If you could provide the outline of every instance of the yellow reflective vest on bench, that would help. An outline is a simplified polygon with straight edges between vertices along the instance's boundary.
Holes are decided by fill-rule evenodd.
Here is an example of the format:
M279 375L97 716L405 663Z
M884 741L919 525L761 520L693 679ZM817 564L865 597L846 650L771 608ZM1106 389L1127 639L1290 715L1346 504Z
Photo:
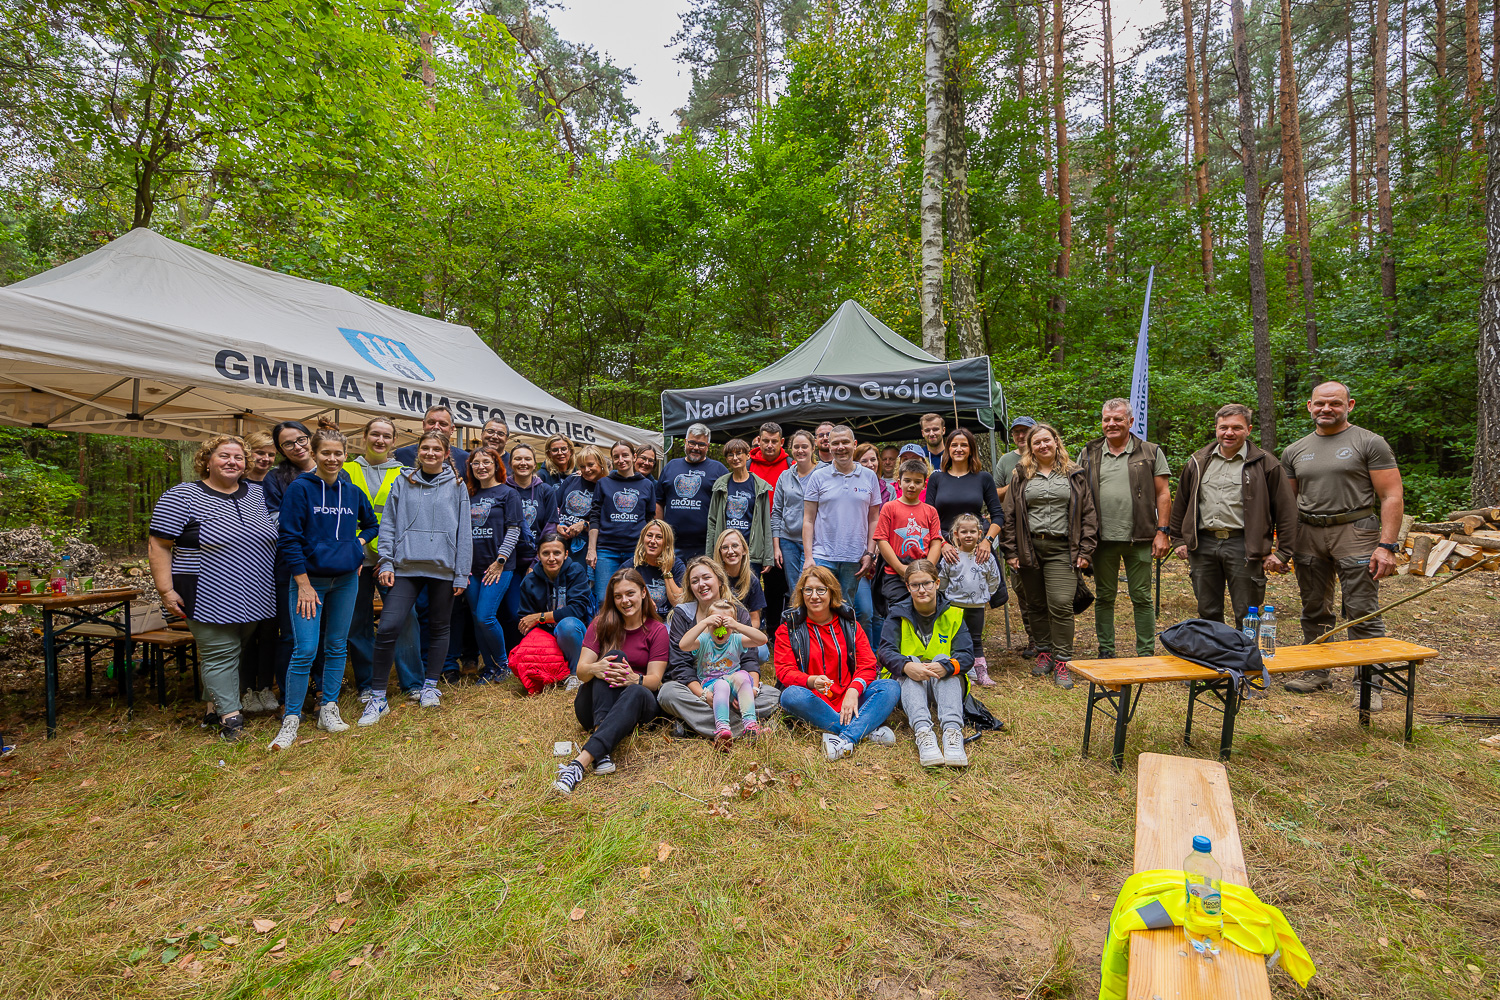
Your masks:
M1185 910L1184 871L1160 869L1137 873L1124 882L1111 916L1109 932L1102 956L1100 1000L1125 1000L1127 995L1130 932L1182 925ZM1226 882L1220 884L1224 916L1223 938L1252 953L1268 956L1267 965L1273 967L1279 961L1303 988L1316 972L1311 958L1279 909L1261 902L1248 887Z

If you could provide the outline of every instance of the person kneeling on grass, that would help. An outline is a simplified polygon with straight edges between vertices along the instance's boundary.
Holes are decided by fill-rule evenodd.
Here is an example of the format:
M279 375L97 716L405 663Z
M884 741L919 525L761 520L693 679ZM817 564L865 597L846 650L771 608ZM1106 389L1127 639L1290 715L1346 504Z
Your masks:
M279 548L291 577L284 599L288 601L295 647L288 668L285 708L280 731L267 748L273 752L290 748L297 738L302 707L310 678L310 670L320 648L320 631L326 635L317 728L334 733L349 729L340 717L337 701L342 686L346 651L366 541L374 536L379 525L368 497L341 475L347 447L346 438L332 423L324 423L310 439L316 470L301 474L286 488L280 508Z
M756 717L754 700L759 684L759 673L740 669L740 656L745 649L763 646L766 642L765 633L737 621L735 606L729 600L719 600L711 606L713 614L698 621L679 641L679 650L696 653L697 675L701 685L711 698L716 724L714 743L716 749L727 752L733 740L730 724L730 701L737 698L744 720L744 734L752 739L760 735L761 729Z
M963 734L964 674L973 664L973 647L962 609L949 605L937 592L938 567L928 560L917 560L906 567L905 580L910 598L891 607L886 619L877 656L883 674L899 679L902 707L914 731L921 766L968 766ZM935 702L943 730L941 749L934 733L930 703Z
M574 760L561 764L552 788L563 796L571 795L591 764L595 774L610 774L617 768L609 755L618 744L639 727L648 724L658 716L657 694L668 662L669 637L640 574L632 569L618 569L607 582L599 614L586 632L576 674L581 682L574 701L575 714L583 728L594 731Z
M567 543L555 532L547 532L539 539L537 561L521 583L521 617L517 626L523 635L535 628L542 628L553 636L569 667L566 689L572 691L578 688L577 670L588 621L592 612L592 588L586 568L576 561L569 559Z
M792 594L793 607L786 612L776 638L774 658L781 707L791 715L825 732L823 743L827 759L834 762L848 755L863 738L881 745L893 745L896 737L884 722L901 698L897 681L877 678L877 664L863 629L858 624L852 607L846 603L834 570L814 564L805 568Z

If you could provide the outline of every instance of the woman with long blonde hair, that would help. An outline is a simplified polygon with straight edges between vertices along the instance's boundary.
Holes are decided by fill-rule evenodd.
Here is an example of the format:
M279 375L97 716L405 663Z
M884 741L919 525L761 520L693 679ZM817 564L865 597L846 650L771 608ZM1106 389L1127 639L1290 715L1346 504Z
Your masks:
M663 621L669 616L673 607L683 599L683 586L686 570L683 559L676 553L674 531L665 520L653 519L643 524L632 558L621 568L633 568L641 575Z

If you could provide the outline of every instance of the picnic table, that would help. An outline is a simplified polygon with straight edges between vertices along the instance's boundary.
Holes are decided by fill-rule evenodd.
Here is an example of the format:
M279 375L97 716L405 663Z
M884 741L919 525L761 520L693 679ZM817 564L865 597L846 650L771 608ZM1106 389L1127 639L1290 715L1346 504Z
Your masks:
M1231 753L1234 725L1242 695L1230 677L1174 656L1159 656L1072 661L1069 666L1076 675L1090 682L1083 734L1083 756L1088 757L1093 716L1096 708L1115 720L1112 764L1121 770L1128 723L1133 719L1143 689L1149 684L1182 683L1188 687L1188 708L1184 742L1190 745L1194 709L1198 704L1222 713L1220 756L1227 759ZM1388 637L1280 647L1274 656L1264 660L1268 673L1274 675L1354 666L1359 668L1360 723L1370 726L1370 694L1374 677L1380 676L1391 691L1406 696L1404 741L1412 740L1417 664L1438 655L1436 650Z
M140 598L142 591L131 588L116 588L76 594L0 594L0 603L39 607L42 615L41 631L44 656L47 739L55 738L56 732L58 676L58 651L98 639L98 628L108 628L123 638L128 631L130 601ZM129 689L129 664L127 656L117 673L125 690ZM119 621L108 617L119 613Z

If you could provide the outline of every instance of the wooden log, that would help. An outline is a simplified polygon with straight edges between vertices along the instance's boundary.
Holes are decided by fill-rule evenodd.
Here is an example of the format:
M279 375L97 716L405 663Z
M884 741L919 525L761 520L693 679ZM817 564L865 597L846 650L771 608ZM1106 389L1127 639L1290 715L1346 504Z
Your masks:
M1404 546L1407 537L1414 523L1414 517L1410 515L1403 515L1401 522L1401 526L1395 543L1399 549Z
M1498 539L1500 539L1500 530L1488 529L1469 532L1470 536Z
M1447 516L1447 520L1460 520L1472 516L1494 522L1500 522L1500 507L1489 507L1470 510L1451 511Z
M1457 543L1450 541L1446 541L1435 544L1427 559L1424 575L1428 577L1434 576L1444 565L1447 559L1457 547Z
M1478 535L1467 535L1455 534L1449 539L1462 545L1491 550L1500 550L1500 533L1487 533Z
M1417 536L1413 544L1410 563L1413 572L1424 573L1429 556L1435 543L1433 539L1427 535Z
M1415 531L1448 535L1455 532L1468 533L1466 525L1462 521L1451 520L1438 522L1415 522L1411 529Z

